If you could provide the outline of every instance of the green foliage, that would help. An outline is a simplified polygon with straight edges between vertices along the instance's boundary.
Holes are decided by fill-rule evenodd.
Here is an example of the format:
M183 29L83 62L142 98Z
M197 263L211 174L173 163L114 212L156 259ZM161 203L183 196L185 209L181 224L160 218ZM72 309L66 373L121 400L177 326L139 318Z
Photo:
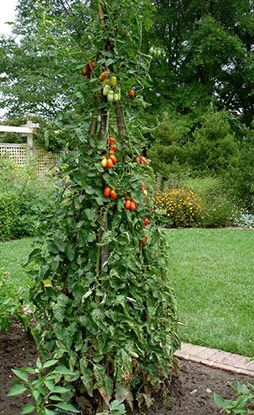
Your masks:
M192 139L186 147L187 159L188 162L194 171L216 173L221 175L226 173L230 175L230 171L238 165L239 153L238 144L231 129L229 121L229 114L223 111L215 111L211 109L201 118L202 125L194 131Z
M40 353L47 359L52 358L77 376L65 378L83 412L85 404L90 404L93 413L105 408L110 413L123 413L122 403L127 402L131 408L136 394L144 392L149 397L169 375L172 365L172 356L178 345L176 307L168 276L167 248L164 235L156 225L156 216L153 197L153 171L147 162L141 164L136 159L142 155L143 138L136 115L142 114L146 104L142 95L143 88L148 85L149 56L142 53L141 47L143 28L149 28L151 23L150 13L152 8L151 1L118 0L109 3L96 1L87 9L83 3L71 2L77 19L80 12L88 12L82 35L82 50L76 44L68 52L73 68L78 71L80 78L76 80L74 96L77 98L73 113L67 120L79 144L74 150L67 152L59 169L59 184L55 193L55 209L48 211L41 226L41 234L30 257L30 264L36 267L31 272L35 285L31 291L31 300L35 309L34 317L37 324L33 331ZM50 24L44 32L42 28L43 16L38 12L37 23L44 35L53 36L54 24L70 34L76 21L71 11L63 21L60 17L63 10L61 6L58 14L53 3L35 4ZM104 85L98 78L105 69L109 70L108 83L115 75L118 90L122 92L122 100L110 100L103 93ZM111 168L103 168L101 162L103 156L109 157L110 148L108 137L115 135L117 163ZM82 79L79 71L91 60L96 60L96 65L90 77ZM118 197L114 199L104 197L103 191L106 186L116 190ZM124 208L126 197L134 201L135 210ZM129 87L136 87L135 98L128 95ZM144 218L149 218L150 226L144 227Z
M204 227L223 227L230 226L234 225L236 221L240 214L239 208L237 208L235 204L230 199L226 194L220 193L222 194L212 194L206 199L206 203L202 212L202 218L199 224Z
M22 409L21 414L28 414L35 413L38 415L53 415L58 413L57 409L69 411L73 414L80 413L75 406L68 402L71 398L73 391L67 386L65 384L70 383L70 379L75 379L78 375L66 367L57 365L58 361L54 359L46 360L43 364L39 357L36 362L36 368L28 367L17 370L11 369L16 377L15 384L10 390L7 396L11 397L26 393L30 393L34 401L34 404L26 404ZM62 386L57 386L60 382Z
M152 160L152 165L167 181L172 173L176 174L181 178L189 171L194 172L191 174L215 174L222 176L229 177L239 164L240 151L239 146L230 123L231 119L228 113L224 111L220 111L210 108L197 118L193 118L189 116L180 116L175 113L170 114L165 112L162 119L152 133L152 145L149 151L149 155Z
M17 226L19 226L20 211L21 207L19 198L17 194L12 192L5 192L0 194L0 240L5 240L17 237Z
M244 205L250 212L254 212L254 171L253 167L254 163L254 131L250 129L246 129L244 132L244 137L242 141L241 146L240 158L238 168L233 171L230 179L229 184L235 193L238 199L241 200Z
M36 307L36 318L38 325L34 333L40 348L60 360L72 370L79 371L79 376L88 395L93 396L93 390L98 390L107 404L114 397L131 402L137 385L146 384L151 386L157 384L162 375L167 377L171 355L178 343L175 333L176 326L173 295L168 285L166 252L164 246L164 238L154 224L147 230L148 244L143 250L139 242L144 237L143 220L146 215L155 223L152 205L147 206L140 191L144 173L147 181L152 169L130 161L125 167L120 161L113 173L104 172L100 164L100 156L97 152L98 143L94 143L94 149L84 148L84 152L73 154L64 165L62 174L65 179L64 192L60 188L55 215L47 217L44 226L44 236L39 245L31 256L40 267L40 272L33 275L37 282L32 292L33 302ZM118 190L119 202L108 200L102 194L103 182ZM139 203L137 213L126 211L123 206L127 188L129 195ZM108 257L100 266L103 247L107 247ZM89 165L89 176L86 169L91 159L94 163ZM105 217L107 217L107 230L104 229Z
M200 198L193 192L185 188L171 188L173 189L168 189L159 194L157 194L155 198L157 207L163 211L165 216L166 225L172 227L188 227L193 225L197 223L201 215L202 203Z
M38 178L36 164L31 160L23 166L19 166L11 160L0 156L0 240L4 240L13 239L34 234L38 221L39 217L43 210L49 207L49 197L53 187L51 177Z
M29 284L28 286L21 284L17 284L17 282L13 281L12 274L9 273L0 268L0 332L5 332L9 327L10 322L10 318L15 318L20 319L26 329L28 325L28 310L24 302L27 295L29 288ZM31 282L26 278L27 285L30 282L31 287Z
M230 195L224 187L222 180L217 178L207 176L202 178L191 178L182 180L181 183L185 186L198 194L202 201L202 208L198 223L201 227L223 227L235 224L240 215L240 209L238 208Z
M223 409L224 414L253 414L254 394L254 385L250 384L246 385L238 382L236 385L232 385L231 387L238 396L235 400L225 399L218 394L214 394L214 399L216 404Z
M161 53L154 54L153 64L151 70L154 89L161 97L161 104L168 100L181 114L198 112L213 102L217 108L225 108L241 119L242 122L250 126L253 119L253 97L250 91L253 89L253 53L252 49L254 30L252 6L248 0L241 1L229 0L225 6L224 0L218 0L211 2L205 2L201 0L191 0L185 3L180 0L169 3L165 0L156 0L157 11L154 17L155 23L152 36L147 37L147 49L155 45Z
M96 415L124 415L126 414L126 410L124 404L119 403L119 401L115 400L109 405L109 410L107 411L101 412L103 413L99 413Z
M181 117L170 110L164 112L155 129L151 133L151 140L152 144L148 152L148 154L151 160L154 170L167 180L169 179L172 174L176 174L177 176L181 176L184 174L184 170L189 168L185 163L186 155L185 146L188 141L188 138L191 133L192 123L191 119L188 117Z

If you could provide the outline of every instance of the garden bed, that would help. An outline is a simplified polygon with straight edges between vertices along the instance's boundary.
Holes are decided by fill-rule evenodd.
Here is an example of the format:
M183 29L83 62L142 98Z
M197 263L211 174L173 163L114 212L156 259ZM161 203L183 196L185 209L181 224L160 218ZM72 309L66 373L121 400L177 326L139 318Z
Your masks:
M237 381L246 382L254 380L242 375L235 375L198 364L189 362L180 362L181 368L178 374L173 376L169 390L166 395L164 401L157 400L153 408L145 413L147 414L170 415L215 415L220 413L220 409L216 407L213 401L213 393L216 392L226 397L230 397L231 393L229 385ZM13 324L8 334L0 333L0 415L19 415L21 407L25 397L6 398L6 393L11 388L12 376L11 368L33 365L36 358L36 350L34 344L33 339L26 334L18 324Z

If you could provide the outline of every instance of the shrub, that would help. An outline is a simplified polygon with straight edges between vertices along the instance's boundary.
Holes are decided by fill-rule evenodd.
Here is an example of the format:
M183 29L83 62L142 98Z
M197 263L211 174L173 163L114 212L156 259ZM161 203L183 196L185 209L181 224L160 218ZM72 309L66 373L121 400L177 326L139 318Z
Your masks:
M236 206L225 194L219 194L215 196L211 196L210 200L206 200L202 213L202 217L200 222L201 226L206 227L224 227L229 226L234 224L239 215L239 210Z
M17 237L17 229L19 226L20 211L21 207L20 204L20 200L17 194L13 192L5 192L0 194L0 240L6 240Z
M191 226L197 222L200 216L202 207L202 203L200 197L190 190L183 188L174 188L172 189L168 189L157 195L155 197L157 207L163 211L164 211L166 222L167 225L171 227L187 227Z
M215 173L219 175L225 175L225 172L229 173L238 166L239 158L239 146L231 127L230 122L231 117L227 111L216 111L213 109L209 109L201 119L201 126L194 131L191 139L186 146L186 162L194 170L200 172L205 172L209 174Z
M242 140L241 145L241 152L240 157L239 164L232 174L230 178L230 184L234 191L242 202L245 208L250 212L254 213L254 168L253 170L254 162L254 130L246 130L245 135Z
M223 182L218 178L208 176L201 178L189 178L182 181L182 184L196 193L202 199L202 208L201 215L199 219L199 226L208 227L223 227L233 225L239 216L240 211L228 193L225 191Z
M0 157L0 240L7 240L26 236L33 235L35 229L41 212L48 204L48 200L52 189L52 182L51 178L39 178L37 175L37 168L32 159L23 166L20 166L8 158Z

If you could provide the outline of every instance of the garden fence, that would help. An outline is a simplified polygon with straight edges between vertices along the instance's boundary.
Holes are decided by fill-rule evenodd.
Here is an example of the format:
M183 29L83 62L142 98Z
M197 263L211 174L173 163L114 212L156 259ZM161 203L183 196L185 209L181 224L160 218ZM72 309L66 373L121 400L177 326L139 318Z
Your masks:
M10 159L15 161L19 165L24 165L29 158L33 158L34 162L37 164L38 174L44 174L45 171L53 167L59 155L50 153L39 147L34 145L33 140L33 136L35 129L39 127L38 125L28 121L26 125L21 127L4 126L0 125L0 132L13 132L22 134L27 136L27 142L22 144L18 143L0 143L0 156L8 157Z

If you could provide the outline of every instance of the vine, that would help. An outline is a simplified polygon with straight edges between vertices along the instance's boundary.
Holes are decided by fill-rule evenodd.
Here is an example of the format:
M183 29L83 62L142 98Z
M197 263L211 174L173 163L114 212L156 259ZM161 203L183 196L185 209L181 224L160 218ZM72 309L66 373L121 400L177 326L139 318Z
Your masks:
M172 365L172 356L178 345L176 307L168 276L167 248L163 233L156 224L156 214L153 197L153 172L148 161L142 154L142 136L134 121L139 108L143 109L142 86L148 76L149 57L135 49L136 56L132 51L141 32L136 15L149 25L150 1L120 1L99 1L97 23L91 19L91 27L97 34L97 43L91 47L91 56L82 69L84 88L91 88L93 106L86 138L82 137L79 149L66 154L61 165L59 190L56 195L55 212L47 214L41 228L41 235L29 260L35 265L33 273L36 283L30 295L36 311L34 317L37 323L33 331L42 360L53 359L56 368L53 374L61 367L64 374L52 377L54 385L66 388L65 401L77 405L82 414L101 412L123 402L133 409L133 402L143 403L156 391L169 375ZM51 401L49 396L47 411L58 405Z

